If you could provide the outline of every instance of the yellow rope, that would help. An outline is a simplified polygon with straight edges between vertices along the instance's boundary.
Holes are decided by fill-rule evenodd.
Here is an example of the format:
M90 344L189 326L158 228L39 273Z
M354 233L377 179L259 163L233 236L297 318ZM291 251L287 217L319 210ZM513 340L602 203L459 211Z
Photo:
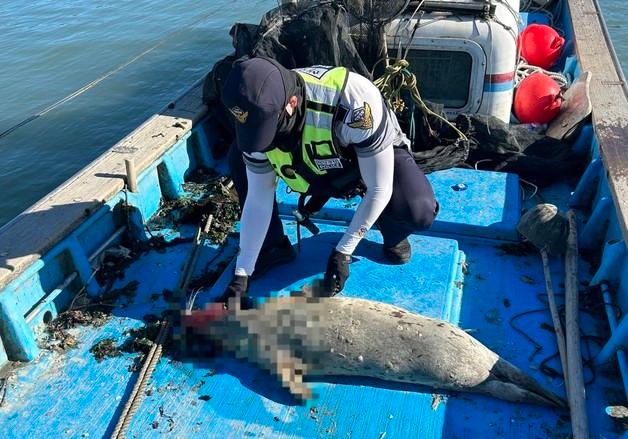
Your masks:
M380 91L390 108L396 113L400 113L405 108L405 104L401 96L401 90L408 90L414 102L420 107L422 111L441 120L457 133L460 138L466 141L467 137L453 124L439 114L432 111L423 101L418 90L416 77L408 68L410 64L406 59L398 59L386 67L383 75L375 80L374 83Z

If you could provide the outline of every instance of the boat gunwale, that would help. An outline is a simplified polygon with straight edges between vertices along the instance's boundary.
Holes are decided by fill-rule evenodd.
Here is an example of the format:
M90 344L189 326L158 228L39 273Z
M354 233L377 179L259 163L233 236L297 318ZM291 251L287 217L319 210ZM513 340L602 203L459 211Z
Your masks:
M592 73L591 85L592 123L615 206L625 245L628 245L628 150L625 143L628 138L628 87L611 40L598 0L565 0L568 7L574 35L574 48L582 71L588 71ZM621 92L614 92L620 87Z
M177 98L153 115L99 156L0 229L0 294L35 262L75 230L125 187L125 159L133 160L138 174L147 169L193 129L196 123L206 115L208 110L201 97L204 78L200 78ZM62 201L74 201L79 200L80 209L64 209L60 213L58 207L66 205ZM90 194L86 196L84 191L78 192L74 188L91 189ZM42 222L41 215L46 215L46 211L52 221ZM36 222L37 229L33 230Z

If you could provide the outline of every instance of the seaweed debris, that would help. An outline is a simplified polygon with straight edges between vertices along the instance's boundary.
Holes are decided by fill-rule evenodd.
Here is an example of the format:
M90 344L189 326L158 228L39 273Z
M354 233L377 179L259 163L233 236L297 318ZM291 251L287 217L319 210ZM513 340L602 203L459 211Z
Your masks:
M145 357L149 352L154 343L160 328L160 321L153 321L141 327L127 330L124 334L128 336L126 340L121 344L117 344L113 338L106 338L96 343L90 350L99 363L105 358L121 356L124 353L138 354L133 363L129 368L130 371L136 371L141 365Z
M184 243L192 242L192 238L176 238L167 241L163 236L153 236L149 239L140 241L138 240L132 241L127 237L124 241L124 245L119 245L108 249L104 251L99 259L97 268L94 276L100 286L109 290L115 281L123 279L125 270L144 253L151 251L163 252L167 248Z
M142 327L128 330L124 333L129 336L119 348L121 351L132 354L138 354L134 359L133 363L129 367L129 371L132 372L138 371L141 367L146 356L149 352L159 332L161 324L158 320L154 322L147 323ZM166 351L168 346L164 345L164 351Z
M106 250L100 255L98 263L98 268L95 272L94 276L99 285L108 288L117 280L123 278L125 269L136 259L137 254L130 248L132 246L117 245Z
M74 347L78 344L78 340L69 330L78 326L101 326L108 320L112 309L118 307L124 307L131 303L137 290L138 282L133 281L118 289L110 289L114 282L124 277L125 269L144 252L161 250L185 242L190 242L192 239L178 238L168 241L162 236L153 236L150 240L138 242L123 240L123 244L105 250L98 259L94 277L98 283L106 292L100 296L92 298L82 291L76 295L68 309L47 325L46 331L48 335L44 348L61 352ZM208 215L213 215L212 227L207 236L209 240L220 245L231 232L239 214L239 207L237 195L226 177L201 169L191 176L189 181L182 186L187 195L177 200L163 201L160 210L150 221L158 226L160 222L171 225L182 224L186 222L197 222ZM119 349L124 352L138 352L140 362L150 348L158 330L158 325L149 322L144 329L132 330L129 338ZM195 283L204 285L213 284L222 270L211 270ZM100 355L100 350L107 346L98 344L92 347L94 355ZM140 332L148 331L146 335Z
M68 310L61 313L47 325L46 330L48 336L44 348L60 352L73 348L78 344L77 338L68 331L79 326L88 326L99 327L104 325L110 318L111 309L120 306L125 306L131 302L137 290L138 282L132 281L118 289L111 290L99 296L91 298L82 292L75 297ZM120 298L124 299L125 303L119 303Z
M132 329L126 331L125 334L129 336L120 348L123 351L129 353L139 353L142 358L149 352L159 332L161 325L159 321L148 323L141 327Z
M99 327L105 324L111 316L100 310L72 309L62 313L55 319L50 322L46 328L48 339L44 348L58 352L62 352L75 347L78 343L76 337L69 332L69 329L79 326L90 326Z
M121 352L115 341L115 339L111 338L105 338L94 345L90 350L97 362L102 362L106 358L116 357L121 355Z
M220 175L211 170L198 169L190 178L188 182L183 184L184 196L171 200L162 199L159 210L150 220L150 229L161 229L179 226L183 224L197 224L209 215L213 215L212 227L208 237L212 242L220 244L232 230L233 226L239 215L239 207L237 194L228 182L228 178Z
M168 427L167 432L171 432L174 428L175 424L174 417L166 413L163 405L162 404L159 408L159 413L160 417L165 418L168 425Z

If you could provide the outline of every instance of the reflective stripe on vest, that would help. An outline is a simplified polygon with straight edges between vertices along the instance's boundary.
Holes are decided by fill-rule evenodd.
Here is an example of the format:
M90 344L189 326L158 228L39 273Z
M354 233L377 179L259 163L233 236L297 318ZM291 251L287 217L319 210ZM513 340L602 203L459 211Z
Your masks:
M327 175L330 170L343 168L342 162L334 145L333 138L333 122L338 103L343 92L348 75L348 70L343 67L332 68L316 66L308 68L295 70L305 82L305 97L306 101L305 120L301 141L300 159L303 163L297 163L292 153L283 151L278 148L274 148L266 154L275 171L294 192L307 193L311 184L306 175L300 175L297 170L300 165L304 165L311 178Z

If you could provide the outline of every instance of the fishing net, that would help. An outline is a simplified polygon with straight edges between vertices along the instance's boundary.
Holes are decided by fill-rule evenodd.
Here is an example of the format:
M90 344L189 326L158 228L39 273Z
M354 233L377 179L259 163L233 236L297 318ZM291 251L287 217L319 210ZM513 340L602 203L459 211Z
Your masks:
M335 2L301 1L296 4L287 4L267 12L258 25L237 23L230 31L235 52L216 63L205 79L202 98L211 110L206 127L212 130L211 136L219 139L213 150L219 155L226 150L233 137L232 123L220 101L222 86L235 60L245 56L264 56L275 59L288 69L316 65L343 66L372 80L371 71L379 59L386 55L383 36L386 24L403 12L407 5L407 0L340 0ZM569 144L546 137L538 130L525 126L509 125L494 117L461 114L453 124L446 122L442 106L420 101L419 105L413 105L412 92L400 95L406 104L395 110L401 126L410 139L415 160L425 173L462 166L516 173L537 185L545 185L582 171L583 158L573 154ZM419 96L419 83L414 98Z
M221 85L229 70L224 64L231 64L234 60L243 56L265 56L276 60L285 67L290 69L315 65L345 66L350 70L370 78L371 76L358 51L349 32L349 19L345 10L340 4L331 3L318 5L314 2L300 2L296 4L288 4L265 13L259 26L238 23L233 26L230 32L236 53L218 62L205 80L204 102L213 102L220 96Z
M288 68L307 67L313 65L321 65L344 66L357 73L371 77L349 33L349 23L347 14L342 6L337 4L330 4L295 6L291 4L287 7L279 8L268 13L261 22L258 42L252 47L251 56L266 56L275 59Z
M543 186L581 173L585 164L584 157L573 152L569 143L545 136L541 127L532 128L528 125L508 125L496 117L479 115L461 115L456 121L457 126L468 126L466 130L472 142L467 163L478 169L483 169L515 173L539 186Z
M460 136L447 124L442 122L445 115L443 106L429 102L425 104L430 108L431 113L425 112L418 109L413 110L413 119L409 116L410 108L398 117L403 131L411 138L412 152L415 161L423 172L427 174L437 171L464 165L469 155L469 140ZM409 126L412 119L414 123L414 127ZM442 118L437 117L432 114L439 114Z
M351 35L362 58L371 71L377 62L381 59L387 57L385 41L385 26L401 14L406 8L410 0L341 0L342 5L345 7L350 16L352 24Z

